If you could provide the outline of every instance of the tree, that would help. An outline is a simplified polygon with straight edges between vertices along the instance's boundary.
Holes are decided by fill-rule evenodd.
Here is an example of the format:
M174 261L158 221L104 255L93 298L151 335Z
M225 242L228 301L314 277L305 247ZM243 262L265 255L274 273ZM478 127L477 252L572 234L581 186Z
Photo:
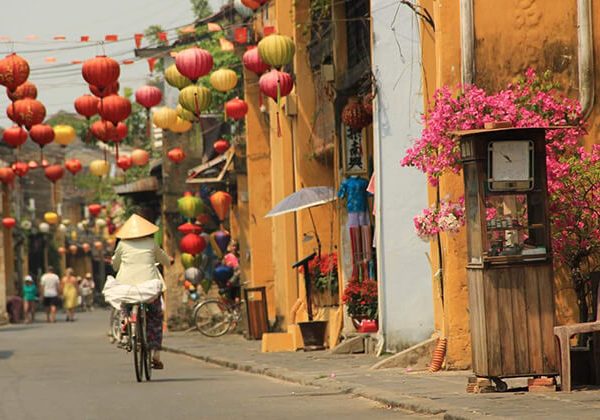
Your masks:
M191 6L192 6L192 10L197 19L201 19L211 15L212 13L212 9L209 4L208 0L190 0Z

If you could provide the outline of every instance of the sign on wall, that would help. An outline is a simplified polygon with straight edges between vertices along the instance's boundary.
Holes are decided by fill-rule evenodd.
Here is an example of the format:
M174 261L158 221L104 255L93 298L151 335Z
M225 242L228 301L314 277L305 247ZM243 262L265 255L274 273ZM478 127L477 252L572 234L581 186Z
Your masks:
M342 125L343 166L343 170L346 175L356 175L367 174L368 170L367 141L367 135L366 128L356 132L348 126Z

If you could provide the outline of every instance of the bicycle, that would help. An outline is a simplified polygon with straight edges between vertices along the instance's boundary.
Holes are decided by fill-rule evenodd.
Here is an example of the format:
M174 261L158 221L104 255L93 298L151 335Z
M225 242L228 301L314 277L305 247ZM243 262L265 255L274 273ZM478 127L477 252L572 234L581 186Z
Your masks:
M123 348L129 352L133 352L134 368L137 382L142 382L144 376L148 382L151 380L152 370L152 351L148 348L147 333L147 305L143 303L129 305L131 309L126 326L128 339ZM119 310L115 309L111 314L111 333L117 342L121 344L121 323L122 317ZM119 324L114 324L116 319Z
M199 332L208 337L219 337L234 329L239 323L242 317L242 307L243 301L236 302L223 298L212 298L203 300L197 304L194 308L192 317L194 325Z

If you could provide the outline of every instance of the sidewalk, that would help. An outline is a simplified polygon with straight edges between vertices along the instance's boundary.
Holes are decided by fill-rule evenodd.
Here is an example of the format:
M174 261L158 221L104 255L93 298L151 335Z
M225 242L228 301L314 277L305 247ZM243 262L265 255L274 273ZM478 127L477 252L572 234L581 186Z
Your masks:
M249 341L238 335L228 335L218 338L207 338L194 331L188 333L169 333L165 338L164 350L190 356L213 364L305 385L317 386L331 391L342 391L393 406L449 419L502 418L530 418L563 419L600 418L600 391L577 391L569 394L560 392L539 394L524 392L525 379L507 381L513 392L485 394L466 394L465 389L470 372L442 372L433 374L426 372L412 372L400 369L369 370L370 366L382 359L367 355L330 355L327 351L284 353L260 353L260 341Z

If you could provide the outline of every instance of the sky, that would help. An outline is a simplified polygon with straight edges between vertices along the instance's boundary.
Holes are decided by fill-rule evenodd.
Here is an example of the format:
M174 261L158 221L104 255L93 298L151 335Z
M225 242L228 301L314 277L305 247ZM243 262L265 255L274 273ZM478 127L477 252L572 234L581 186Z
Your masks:
M10 2L10 8L0 14L0 57L15 51L29 62L31 70L29 80L38 87L38 98L46 107L48 116L62 110L74 112L73 102L76 97L89 92L86 84L81 75L81 65L70 64L72 60L85 60L104 53L118 60L133 59L135 45L133 39L99 45L96 41L103 40L106 34L117 34L120 39L133 37L133 33L142 33L149 25L158 24L167 29L188 25L193 22L194 18L189 0L22 0ZM121 65L120 88L129 87L135 89L143 84L149 73L148 64L144 59L129 65ZM0 126L5 127L13 124L6 116L5 110L9 103L2 86L0 90ZM226 0L209 0L214 10L218 10ZM81 35L90 35L90 43L80 43ZM53 40L58 35L66 36L66 41ZM169 39L173 38L174 31L169 31ZM55 63L46 61L55 58ZM141 47L146 45L144 40Z

